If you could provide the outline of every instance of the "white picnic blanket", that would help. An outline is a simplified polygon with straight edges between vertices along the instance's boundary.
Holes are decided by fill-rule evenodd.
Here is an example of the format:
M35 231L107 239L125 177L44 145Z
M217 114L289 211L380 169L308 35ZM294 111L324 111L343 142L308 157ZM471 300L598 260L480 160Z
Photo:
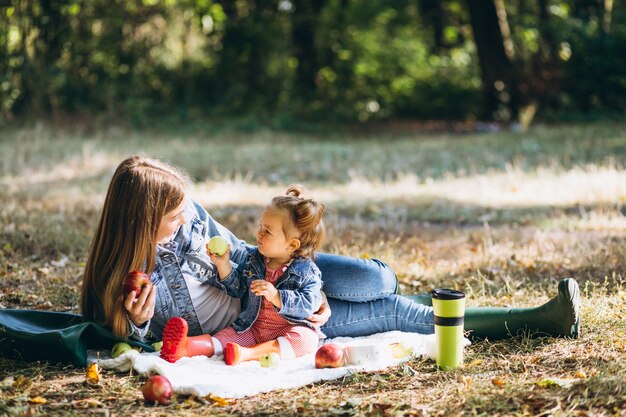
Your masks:
M410 356L398 359L394 358L390 355L374 362L337 368L316 369L314 365L314 353L290 360L281 360L277 366L267 368L261 367L258 361L243 362L236 366L226 366L222 356L210 358L202 356L181 359L173 364L161 359L157 353L141 353L131 350L114 359L102 357L96 361L103 368L126 372L132 368L138 373L147 375L159 374L168 378L176 393L196 395L202 397L210 394L226 398L239 398L279 389L286 389L298 387L324 380L336 379L353 372L379 370L408 360ZM428 355L432 357L435 351L435 336L395 331L363 337L326 339L324 343L333 342L344 346L370 344L389 344L400 341L413 348L413 356Z

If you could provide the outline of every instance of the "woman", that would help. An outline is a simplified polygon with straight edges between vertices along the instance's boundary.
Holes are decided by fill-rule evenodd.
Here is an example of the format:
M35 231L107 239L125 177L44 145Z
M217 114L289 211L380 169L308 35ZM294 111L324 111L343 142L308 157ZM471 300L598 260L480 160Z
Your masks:
M165 323L172 317L182 317L188 322L189 335L212 334L230 325L241 311L239 300L228 296L225 292L209 284L209 278L215 276L216 268L205 251L205 243L213 236L220 235L229 241L234 265L244 261L247 245L209 215L201 206L186 197L190 182L184 172L157 160L134 156L123 161L116 170L110 184L97 230L90 248L83 281L81 305L84 320L106 324L118 337L132 337L139 340L160 339ZM392 330L425 333L434 333L434 317L432 308L413 299L395 294L397 283L395 275L387 265L377 260L366 260L319 253L315 261L321 271L327 302L309 320L319 326L328 337L365 335ZM577 337L579 325L579 289L573 278L559 282L559 295L540 307L521 309L495 308L467 308L464 327L477 337L501 338L516 334L521 330L536 331L543 335ZM151 276L153 285L136 299L134 292L123 294L123 282L127 272L142 269Z

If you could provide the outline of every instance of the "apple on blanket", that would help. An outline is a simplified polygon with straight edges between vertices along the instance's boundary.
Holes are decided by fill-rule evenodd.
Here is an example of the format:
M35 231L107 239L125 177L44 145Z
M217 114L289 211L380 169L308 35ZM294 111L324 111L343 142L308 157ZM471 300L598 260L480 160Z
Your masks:
M359 344L354 344L343 347L335 343L329 343L320 347L317 351L315 357L315 367L319 369L324 368L335 368L347 365L357 365L366 364L374 362L386 361L392 358L403 358L413 354L413 348L403 342L395 342L390 344L385 342L379 343Z

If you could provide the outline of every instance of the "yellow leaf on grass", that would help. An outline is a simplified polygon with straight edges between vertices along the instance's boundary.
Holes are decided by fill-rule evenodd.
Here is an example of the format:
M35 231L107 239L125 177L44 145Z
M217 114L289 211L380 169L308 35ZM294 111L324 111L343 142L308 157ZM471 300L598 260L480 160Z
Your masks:
M467 365L468 367L477 366L483 363L483 360L479 359L475 359Z
M34 397L28 400L28 403L33 404L46 404L47 402L48 401L44 398L39 396L35 397Z
M550 387L557 386L557 383L552 379L543 379L543 380L536 382L536 385L541 387L546 388Z
M197 397L193 395L186 398L182 403L178 402L182 408L192 408L196 407L198 403L204 404L208 404L208 403L205 399L201 397Z
M575 375L576 378L585 379L587 378L587 374L582 370L580 370L576 372Z
M207 398L215 405L221 406L225 406L230 404L230 401L224 398L210 394L209 394Z
M32 382L28 377L21 375L13 382L12 388L17 389L25 389L29 387L32 383Z
M495 377L491 379L491 383L496 386L501 387L505 385L506 383L504 380L498 377Z
M569 388L574 384L575 380L571 379L549 378L547 378L540 381L536 382L536 385L541 387L548 388L554 387Z
M100 379L100 371L99 367L97 363L92 363L88 365L86 373L86 382L89 384L98 384Z
M76 408L97 408L105 406L102 402L96 399L90 398L84 398L86 399L75 400L71 402L72 406Z

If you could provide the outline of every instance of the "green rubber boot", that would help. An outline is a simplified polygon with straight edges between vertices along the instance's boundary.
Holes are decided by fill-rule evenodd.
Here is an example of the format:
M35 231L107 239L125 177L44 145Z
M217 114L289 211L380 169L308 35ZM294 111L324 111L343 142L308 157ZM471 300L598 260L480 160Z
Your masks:
M555 297L539 307L525 308L475 307L466 308L465 312L464 327L465 331L470 332L470 338L496 340L512 337L526 331L533 337L540 337L545 336L578 338L580 323L579 311L580 307L580 292L577 282L571 278L560 280L558 287L558 293ZM406 296L421 304L431 305L431 301L427 295L423 294Z

